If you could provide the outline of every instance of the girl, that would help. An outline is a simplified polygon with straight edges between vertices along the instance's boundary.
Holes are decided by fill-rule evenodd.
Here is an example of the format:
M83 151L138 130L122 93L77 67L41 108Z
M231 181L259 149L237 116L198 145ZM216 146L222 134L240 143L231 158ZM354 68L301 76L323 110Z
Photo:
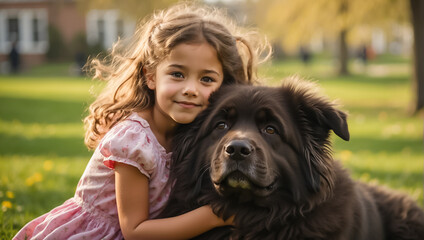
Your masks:
M77 187L74 197L48 213L30 222L16 235L14 239L123 239L183 239L190 238L216 227L231 224L231 219L225 221L215 215L209 206L204 206L177 217L162 219L154 219L164 207L169 195L171 184L167 184L169 175L170 143L174 128L177 124L190 122L207 106L209 95L223 84L240 83L252 83L255 79L254 72L260 48L251 44L250 34L243 35L218 11L204 7L182 4L157 13L138 29L132 43L122 52L118 47L113 50L106 64L97 60L93 61L93 69L96 70L95 78L108 80L108 85L89 109L89 116L85 119L86 133L86 145L95 151Z

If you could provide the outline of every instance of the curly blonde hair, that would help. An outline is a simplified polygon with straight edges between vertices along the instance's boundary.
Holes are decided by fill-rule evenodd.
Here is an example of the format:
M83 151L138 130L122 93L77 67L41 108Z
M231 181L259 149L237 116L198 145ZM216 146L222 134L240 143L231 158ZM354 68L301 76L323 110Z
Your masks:
M166 10L159 11L140 23L134 35L128 43L119 40L105 59L93 59L89 65L90 70L94 73L94 79L104 80L108 82L103 91L89 107L89 115L84 119L85 129L85 144L90 149L96 148L99 142L104 135L112 126L132 113L146 109L153 106L155 97L154 92L147 87L145 72L152 72L161 61L166 58L174 47L182 43L197 43L206 42L212 46L216 51L223 68L224 76L223 84L239 83L251 84L257 81L256 68L260 56L264 56L262 60L269 58L272 50L268 42L255 31L245 31L236 25L220 10L211 7L185 3L175 5Z

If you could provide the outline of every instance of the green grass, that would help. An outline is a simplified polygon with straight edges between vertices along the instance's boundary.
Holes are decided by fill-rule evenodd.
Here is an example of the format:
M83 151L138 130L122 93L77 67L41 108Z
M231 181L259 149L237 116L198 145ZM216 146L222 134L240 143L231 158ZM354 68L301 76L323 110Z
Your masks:
M91 154L83 144L83 138L84 132L82 122L87 106L93 99L90 94L93 82L84 78L72 77L42 76L37 68L33 74L25 73L20 76L0 76L0 201L2 205L0 212L0 239L10 239L25 223L60 204L68 198L72 197L77 183ZM48 69L53 66L42 66ZM11 202L11 208L6 207ZM59 70L64 67L58 65Z
M2 205L0 212L0 239L9 239L28 221L48 211L73 196L78 181L91 155L82 142L84 133L82 122L87 106L93 99L90 94L94 83L85 78L64 76L67 68L64 64L43 66L20 76L0 76L0 201ZM423 117L408 115L408 107L412 99L409 72L409 59L390 56L381 59L377 59L364 67L352 61L351 65L354 75L347 77L337 77L334 73L333 60L326 58L315 59L309 66L304 66L296 60L276 61L271 65L261 68L261 75L269 76L267 84L278 85L281 79L288 75L297 74L317 82L330 98L339 100L343 109L349 112L348 121L352 140L346 142L334 136L335 157L341 160L351 171L354 177L368 182L376 182L406 192L423 205ZM94 90L98 89L99 85L95 83Z

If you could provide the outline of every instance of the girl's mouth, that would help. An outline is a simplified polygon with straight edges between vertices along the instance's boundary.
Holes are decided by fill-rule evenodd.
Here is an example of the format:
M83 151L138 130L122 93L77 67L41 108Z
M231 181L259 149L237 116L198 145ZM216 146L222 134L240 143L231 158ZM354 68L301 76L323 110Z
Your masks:
M191 108L198 107L202 106L200 104L196 104L191 102L181 101L177 101L176 103L182 107L185 108Z

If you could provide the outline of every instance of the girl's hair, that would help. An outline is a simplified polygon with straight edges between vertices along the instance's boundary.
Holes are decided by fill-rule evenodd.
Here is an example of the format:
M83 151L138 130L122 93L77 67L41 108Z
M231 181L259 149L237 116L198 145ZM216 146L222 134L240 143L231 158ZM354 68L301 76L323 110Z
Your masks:
M260 38L258 33L254 31L247 32L236 26L219 10L210 7L184 3L175 5L167 10L156 12L145 21L141 22L136 32L128 44L119 40L113 48L110 54L103 60L95 59L88 66L94 74L93 78L108 81L107 85L103 91L89 107L89 114L84 121L86 130L85 143L89 149L94 149L105 133L116 123L126 117L132 112L142 110L153 106L155 98L154 92L147 87L145 72L154 72L157 65L166 58L174 47L182 43L197 43L206 42L215 48L218 57L222 65L224 76L223 84L238 83L253 84L256 80L256 67L260 57L263 56L263 60L269 59L271 52L271 48L269 44L264 38Z

